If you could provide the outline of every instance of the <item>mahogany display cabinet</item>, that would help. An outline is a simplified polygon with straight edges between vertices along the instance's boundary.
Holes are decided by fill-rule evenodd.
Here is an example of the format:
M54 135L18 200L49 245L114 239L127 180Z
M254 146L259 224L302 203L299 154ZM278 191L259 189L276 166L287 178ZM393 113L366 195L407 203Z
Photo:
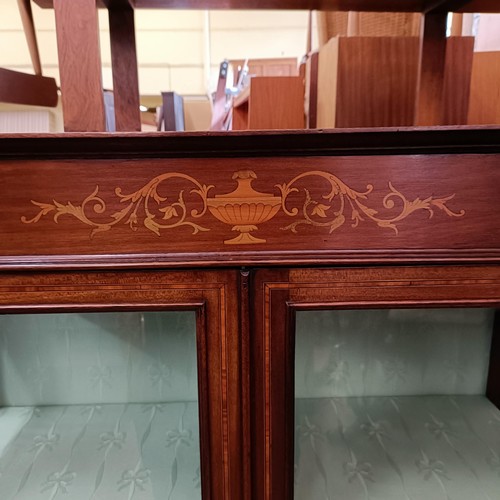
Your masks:
M500 128L438 128L222 134L66 134L62 136L4 136L0 138L1 212L0 235L0 497L11 499L81 499L326 500L430 500L500 499L500 224Z

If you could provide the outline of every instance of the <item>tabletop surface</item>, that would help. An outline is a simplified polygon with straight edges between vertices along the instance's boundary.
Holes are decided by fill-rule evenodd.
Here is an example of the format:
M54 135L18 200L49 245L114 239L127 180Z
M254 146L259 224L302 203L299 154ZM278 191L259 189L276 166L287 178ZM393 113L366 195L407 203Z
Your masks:
M425 12L433 10L461 12L500 12L500 3L496 0L98 0L97 4L101 7L119 7L125 5L131 5L136 8L179 9L280 9L359 11L398 12ZM44 8L53 8L53 0L34 0L35 3Z

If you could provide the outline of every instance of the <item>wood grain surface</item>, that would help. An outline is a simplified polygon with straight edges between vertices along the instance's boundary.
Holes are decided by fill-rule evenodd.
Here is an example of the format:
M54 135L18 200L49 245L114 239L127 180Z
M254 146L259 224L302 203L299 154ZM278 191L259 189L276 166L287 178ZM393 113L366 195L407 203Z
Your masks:
M424 12L430 9L440 8L449 11L458 10L462 12L498 12L498 4L496 0L392 0L242 0L133 0L136 8L169 8L192 9L274 9L331 10L379 12ZM44 8L52 8L54 0L33 0L40 6ZM104 7L110 0L98 0L98 5ZM114 0L114 3L127 3L131 0Z
M278 156L214 158L142 158L140 154L122 158L100 158L98 153L84 159L36 159L36 147L30 158L0 160L0 171L4 189L0 204L4 216L0 221L0 232L5 235L0 244L0 263L3 268L40 266L61 267L187 266L211 265L322 262L404 262L425 259L436 261L498 261L500 257L500 220L492 215L498 208L497 186L500 181L499 154L403 154L396 149L391 155L385 150L368 158L363 155L318 155L318 150L311 148L312 157L302 150L302 156ZM261 145L265 135L250 135L245 138ZM348 136L323 134L323 142ZM40 138L38 145L51 140ZM12 142L5 137L6 146Z
M416 99L415 125L425 126L434 125L444 125L444 103L443 99L445 72L447 37L446 39L447 18L448 12L427 13L424 18L419 57L417 94Z
M111 46L113 81L113 89L116 131L141 131L141 125L137 59L136 50L135 33L134 10L130 7L109 8L109 23Z
M318 127L372 127L413 125L417 119L415 105L417 97L419 58L419 40L415 37L343 37L332 39L320 49L318 75ZM442 78L438 83L442 86L440 102L431 101L440 108L440 124L455 125L466 124L470 89L470 78L474 42L472 37L453 37L445 40L445 57ZM431 99L432 88L427 88L420 102L423 107L419 111L421 119L427 108L426 99ZM424 76L424 82L431 87L437 83L435 79L428 79ZM437 118L428 115L426 125L432 125Z
M496 124L500 123L500 84L500 52L475 52L473 58L468 123L472 125L489 124Z
M317 78L317 119L316 126L319 128L336 128L338 84L339 74L339 37L331 38L325 45L320 48L318 57ZM309 83L314 84L314 79Z
M443 87L443 111L444 115L443 120L443 125L464 125L468 123L469 102L470 98L472 66L474 51L474 37L467 37L457 36L447 38L445 67Z
M368 165L364 157L260 159L258 166L252 159L104 160L18 162L4 161L0 166L5 193L0 203L2 210L9 215L0 221L1 233L9 236L0 243L3 262L17 256L90 256L98 262L110 255L136 254L160 261L222 261L239 253L238 263L266 259L277 252L276 260L308 258L317 251L330 258L347 253L383 258L390 257L438 252L450 256L489 250L493 255L500 247L500 221L491 215L498 206L496 186L500 179L497 155L453 156L431 157L380 156L371 158ZM246 205L276 206L276 213L268 219L244 215ZM229 196L238 188L240 172L255 174L251 191ZM233 241L245 225L251 225L251 236L258 240L239 244ZM225 213L235 209L231 218Z
M95 0L54 0L61 86L65 131L105 131L105 117L104 108L98 22Z
M40 106L55 107L58 101L58 94L55 79L38 75L33 75L0 68L0 101L9 103Z
M271 395L271 364L274 370L281 370L281 374L276 376L284 384L284 379L290 360L285 359L290 353L286 348L284 335L287 330L286 324L289 272L286 268L277 270L260 270L252 275L252 338L251 349L252 355L251 392L253 404L252 421L253 448L252 463L252 493L254 498L262 499L279 498L288 499L287 468L288 460L285 450L290 451L289 445L294 443L288 439L288 432L284 430L274 432L276 425L287 426L292 422L286 414L288 400L285 395L285 385L272 387L279 392ZM284 287L272 289L268 286L269 282L284 283ZM282 349L279 355L270 359L278 344ZM270 400L276 401L275 412L270 410ZM278 322L283 325L275 324L272 332L277 337L271 337L272 322ZM273 497L274 491L282 496ZM287 456L293 460L293 452Z
M249 114L249 100L250 88L248 87L233 101L232 118L232 131L239 131L248 130L249 128L248 118Z
M343 37L339 39L338 74L338 82L336 102L336 117L335 126L340 127L373 127L406 126L414 124L414 109L418 63L418 39L414 37Z
M252 77L250 84L250 93L248 97L248 129L252 130L267 129L297 129L304 128L304 80L298 76L274 76L272 77Z

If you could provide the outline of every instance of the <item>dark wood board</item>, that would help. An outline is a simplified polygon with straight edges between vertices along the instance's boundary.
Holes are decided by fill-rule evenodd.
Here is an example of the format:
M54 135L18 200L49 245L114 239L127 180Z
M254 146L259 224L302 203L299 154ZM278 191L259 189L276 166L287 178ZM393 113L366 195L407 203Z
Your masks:
M0 69L0 102L4 102L25 105L56 107L58 102L58 91L55 79L38 75L33 75L1 68Z
M113 133L15 134L0 134L0 160L9 159L29 160L33 159L76 159L109 158L113 159L150 158L176 158L261 157L322 156L400 154L408 155L421 154L443 154L500 153L500 126L451 126L447 127L405 127L337 129L225 132L199 132Z

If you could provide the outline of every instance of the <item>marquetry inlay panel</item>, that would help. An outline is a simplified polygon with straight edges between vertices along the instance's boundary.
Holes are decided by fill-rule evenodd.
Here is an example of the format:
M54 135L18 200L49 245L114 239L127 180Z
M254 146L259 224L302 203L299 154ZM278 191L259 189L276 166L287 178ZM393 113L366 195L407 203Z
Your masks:
M299 226L308 225L327 229L330 234L344 225L349 217L352 228L358 228L363 222L374 223L381 228L391 229L398 235L398 224L416 211L425 210L432 217L436 208L452 218L465 216L465 210L454 211L446 205L456 194L438 197L424 195L410 200L388 181L388 191L383 198L381 211L370 207L370 195L374 189L373 184L368 184L361 192L353 189L335 175L326 171L315 171L303 172L286 182L269 187L266 193L256 191L251 184L258 177L252 169L234 172L231 179L237 182L236 190L226 194L216 194L217 186L204 184L192 177L179 172L165 173L154 178L135 192L125 194L120 186L115 187L115 194L123 208L108 214L107 203L99 194L99 186L81 202L64 204L55 200L48 202L30 201L40 210L33 218L21 217L21 221L26 224L37 223L43 216L52 215L56 224L64 214L73 217L91 228L90 239L98 233L110 231L116 224L125 224L135 232L140 224L158 236L170 229L186 226L192 229L192 235L211 230L208 213L241 234L223 242L228 245L265 244L267 240L253 236L251 232L258 230L258 226L270 220L281 211L293 221L279 229L292 232L295 238L299 238ZM320 180L325 187L324 193L314 198L307 183L302 188L296 187L300 180L308 180L311 185ZM169 189L168 181L173 178L182 179L188 188L177 191ZM184 191L197 196L199 207L194 203L191 208L185 200ZM300 193L301 200L289 203L292 193ZM95 217L107 213L108 219L101 222Z

